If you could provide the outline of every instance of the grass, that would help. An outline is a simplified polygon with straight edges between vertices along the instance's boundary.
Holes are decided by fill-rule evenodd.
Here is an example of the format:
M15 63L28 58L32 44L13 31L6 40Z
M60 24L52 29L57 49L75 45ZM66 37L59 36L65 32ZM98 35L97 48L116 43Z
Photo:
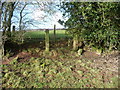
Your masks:
M45 39L45 31L25 31L27 32L22 31L24 32L19 32L13 33L13 39L12 37L13 42L15 42L20 44L24 42L24 43L28 43L32 42L30 43L37 42L41 41ZM59 41L59 40L71 38L71 35L67 34L68 33L64 30L56 30L56 36L54 40L54 32L55 31L51 30L49 32L50 41L55 41L53 40Z
M45 32L43 31L33 31L29 32L30 31L26 32L24 36L26 37L24 38L40 38L44 39L45 35ZM67 32L64 30L56 30L56 38L66 38L71 36L65 33ZM53 33L54 31L52 29L50 32L49 30L50 39L54 38L53 37Z

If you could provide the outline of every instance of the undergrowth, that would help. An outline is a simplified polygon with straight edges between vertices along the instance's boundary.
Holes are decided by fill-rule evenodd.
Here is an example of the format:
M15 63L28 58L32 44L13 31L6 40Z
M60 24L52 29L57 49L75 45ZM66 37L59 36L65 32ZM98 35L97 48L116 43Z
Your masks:
M64 52L62 56L59 56L61 60L55 59L54 60L49 58L39 57L40 58L32 57L28 60L24 62L20 62L18 57L15 57L10 64L4 65L2 65L2 70L3 68L2 75L2 87L5 88L117 88L118 86L118 81L117 77L115 77L109 78L109 81L105 82L103 77L104 76L100 75L101 70L96 69L91 66L93 62L89 60L81 59L76 59L75 60L76 56L71 56L71 55L66 57L66 53L65 55ZM71 53L73 53L72 51ZM62 51L61 52L62 54ZM64 61L61 61L62 60Z

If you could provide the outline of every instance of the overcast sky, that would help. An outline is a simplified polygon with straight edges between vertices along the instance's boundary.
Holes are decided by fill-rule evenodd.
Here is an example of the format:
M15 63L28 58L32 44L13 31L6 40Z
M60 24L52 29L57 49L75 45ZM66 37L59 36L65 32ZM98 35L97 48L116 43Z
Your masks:
M62 12L59 11L57 12L52 16L49 16L44 18L45 22L40 23L42 24L36 25L40 28L54 28L54 23L56 26L56 28L64 28L64 26L60 25L58 22L59 19L63 19L62 16ZM36 20L41 21L43 20L43 16L45 15L44 11L40 11L38 8L38 10L36 9L33 13L32 18ZM36 27L31 27L34 28Z

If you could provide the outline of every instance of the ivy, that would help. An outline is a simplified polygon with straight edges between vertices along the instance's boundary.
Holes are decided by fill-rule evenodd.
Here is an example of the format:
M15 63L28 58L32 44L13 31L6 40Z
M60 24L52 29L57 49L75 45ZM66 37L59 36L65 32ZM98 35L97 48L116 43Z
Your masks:
M61 9L65 10L64 11L64 15L62 16L67 16L69 17L67 21L63 21L65 26L68 27L68 32L73 35L77 34L83 40L92 46L97 46L95 47L101 48L105 50L106 49L118 49L119 43L120 30L119 28L120 14L119 16L120 8L120 3L116 3L112 2L113 3L107 2L65 2L61 5Z

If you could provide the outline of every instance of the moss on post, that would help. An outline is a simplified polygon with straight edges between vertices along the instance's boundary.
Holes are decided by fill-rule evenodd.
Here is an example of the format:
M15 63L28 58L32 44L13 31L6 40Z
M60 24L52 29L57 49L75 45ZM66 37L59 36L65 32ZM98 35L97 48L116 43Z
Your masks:
M74 35L73 40L73 49L75 52L78 48L78 35Z
M45 52L48 53L49 51L49 30L47 30L49 29L45 30Z

